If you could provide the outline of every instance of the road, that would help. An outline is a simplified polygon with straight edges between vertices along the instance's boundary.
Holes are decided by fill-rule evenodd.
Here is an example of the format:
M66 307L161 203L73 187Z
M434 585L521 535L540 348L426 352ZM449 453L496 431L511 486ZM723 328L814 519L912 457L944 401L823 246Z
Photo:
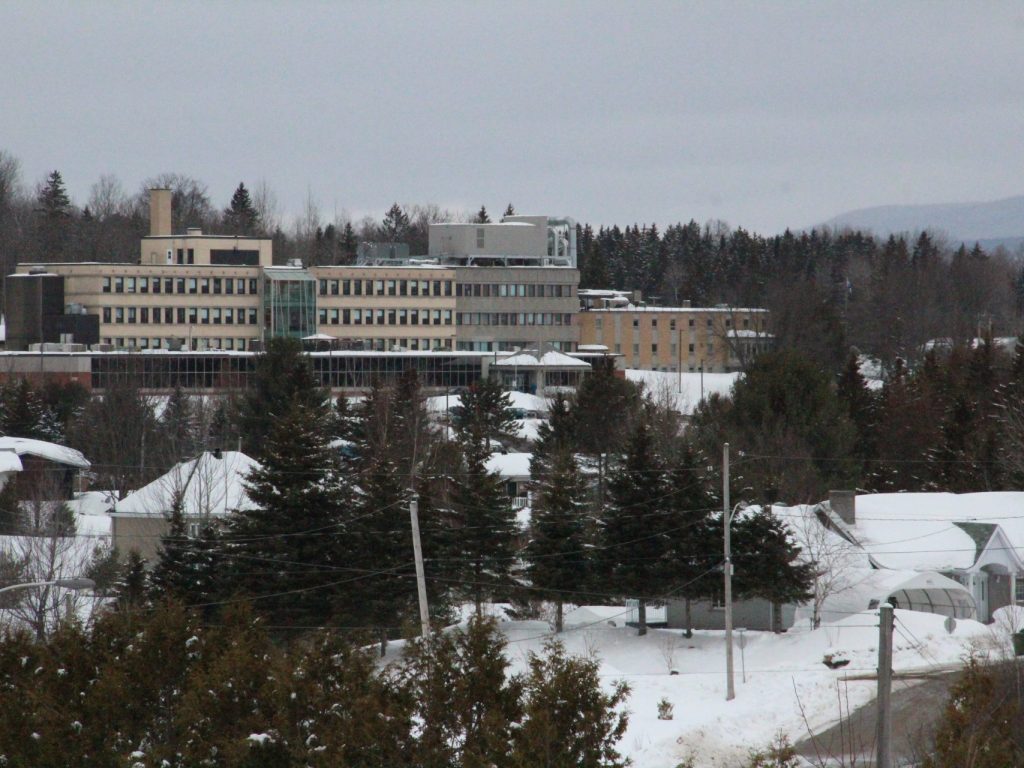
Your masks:
M958 673L952 672L924 679L894 680L892 699L893 718L892 739L892 754L894 766L915 764L914 758L922 753L922 746L929 743L931 734L947 702L950 687L956 680ZM841 766L865 768L875 765L875 733L877 721L877 708L873 701L853 713L842 722L796 745L797 752L818 766Z

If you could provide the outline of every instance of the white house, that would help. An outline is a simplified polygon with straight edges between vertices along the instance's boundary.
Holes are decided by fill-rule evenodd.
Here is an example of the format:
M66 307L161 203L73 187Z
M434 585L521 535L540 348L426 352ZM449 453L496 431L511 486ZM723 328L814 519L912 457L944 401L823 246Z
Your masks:
M237 510L250 509L254 507L245 490L245 481L250 472L260 464L243 453L232 451L203 452L194 459L177 464L169 472L117 502L111 514L113 541L122 554L134 550L150 561L156 556L160 537L167 532L168 516L176 504L180 505L190 535L197 535L202 525L212 518L221 518Z

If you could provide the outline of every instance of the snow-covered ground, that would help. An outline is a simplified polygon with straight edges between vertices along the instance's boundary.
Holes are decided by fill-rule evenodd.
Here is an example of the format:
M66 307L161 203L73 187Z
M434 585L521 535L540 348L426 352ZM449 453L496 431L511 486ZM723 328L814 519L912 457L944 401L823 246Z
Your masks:
M625 373L628 380L643 384L647 392L657 399L665 396L680 414L691 416L703 398L707 398L714 393L724 396L730 395L733 386L741 374L737 373L703 373L688 372L678 373L637 369L626 369Z
M601 661L601 674L607 681L626 680L632 689L628 702L630 724L619 750L644 768L673 768L689 757L696 766L736 766L752 749L765 748L781 730L795 743L806 736L808 725L817 733L839 720L838 700L856 710L875 696L876 681L845 679L874 673L877 664L878 612L864 612L813 631L795 629L783 635L746 631L742 654L738 634L735 658L735 700L725 701L724 632L700 630L687 640L680 630L652 629L644 638L622 623L628 616L626 609L587 606L567 615L567 627L561 638L570 653L595 656ZM894 637L894 667L898 686L911 684L897 680L899 673L958 665L971 652L994 655L1007 653L1009 637L1004 627L988 627L970 620L959 621L951 635L945 630L943 616L897 610ZM494 611L508 640L508 654L514 671L523 671L529 652L539 652L552 633L546 621L505 621L503 611ZM844 669L830 670L821 662L826 654L842 654L851 662ZM664 698L674 706L674 720L658 720L657 703ZM392 644L389 654L393 659L400 651L401 643Z

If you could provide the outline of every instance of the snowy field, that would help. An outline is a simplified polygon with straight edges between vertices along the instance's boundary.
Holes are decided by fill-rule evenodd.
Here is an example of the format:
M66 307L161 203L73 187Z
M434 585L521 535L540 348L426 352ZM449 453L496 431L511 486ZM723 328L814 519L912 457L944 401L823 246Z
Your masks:
M739 373L700 373L689 372L677 373L636 369L626 369L625 373L628 380L643 384L646 391L657 399L664 398L673 405L678 412L686 416L692 415L703 398L707 398L714 393L724 396L730 395L733 386L739 377Z
M764 748L781 730L795 743L806 737L808 725L817 733L839 720L839 698L853 710L874 699L876 681L845 679L874 673L877 664L878 612L864 612L814 631L793 629L781 636L766 632L746 632L742 656L737 642L735 658L735 700L725 702L724 632L700 630L687 640L680 630L651 629L646 637L638 637L635 629L623 626L624 610L587 606L567 615L562 639L571 654L596 656L601 662L602 675L607 681L626 680L630 686L630 725L619 750L643 768L672 768L691 757L696 767L741 765L751 749ZM959 621L952 635L946 632L942 616L897 610L894 637L894 669L897 674L959 665L970 652L994 656L1008 653L1009 638L1005 629L995 629L970 620ZM546 621L501 621L499 626L509 641L507 652L515 671L524 671L528 652L539 652L552 633ZM826 654L838 654L850 659L846 668L831 671L821 661ZM658 720L657 704L664 697L674 706L674 720ZM400 653L401 643L391 644L390 657ZM896 681L894 690L911 683Z

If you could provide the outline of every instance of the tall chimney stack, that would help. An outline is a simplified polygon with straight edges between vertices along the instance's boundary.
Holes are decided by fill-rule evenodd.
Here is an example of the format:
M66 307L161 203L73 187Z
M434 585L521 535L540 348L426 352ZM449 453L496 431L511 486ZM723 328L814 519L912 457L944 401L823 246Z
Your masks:
M171 212L172 208L172 193L170 189L164 188L152 188L150 192L150 236L170 236L172 232Z

